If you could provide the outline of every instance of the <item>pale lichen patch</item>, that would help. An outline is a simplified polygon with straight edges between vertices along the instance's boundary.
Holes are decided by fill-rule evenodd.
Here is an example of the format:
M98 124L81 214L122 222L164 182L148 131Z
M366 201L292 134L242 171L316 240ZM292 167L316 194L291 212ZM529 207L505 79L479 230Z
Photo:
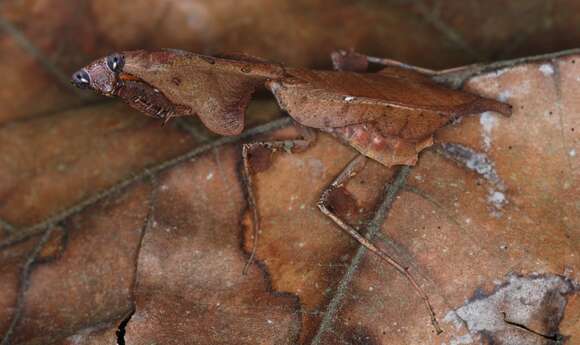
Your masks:
M480 117L480 123L482 127L483 146L485 151L489 151L491 147L492 141L492 132L494 128L497 124L497 120L495 116L492 112L483 112Z
M555 340L563 338L559 333L558 327L565 309L569 295L578 291L579 285L565 277L557 275L536 273L528 276L509 275L505 281L499 282L491 293L487 294L480 290L476 291L472 299L460 307L447 313L444 321L453 324L457 329L460 324L465 324L473 337L481 336L489 339L494 344L543 344L548 339ZM455 338L456 344L460 344L466 337L462 335ZM537 329L532 329L529 325L534 325Z
M493 208L492 214L497 217L501 216L501 210L508 202L506 194L507 189L504 183L497 173L494 164L485 153L479 153L467 147L457 144L451 144L447 143L442 145L443 154L447 157L461 164L468 169L477 173L489 182L487 201Z

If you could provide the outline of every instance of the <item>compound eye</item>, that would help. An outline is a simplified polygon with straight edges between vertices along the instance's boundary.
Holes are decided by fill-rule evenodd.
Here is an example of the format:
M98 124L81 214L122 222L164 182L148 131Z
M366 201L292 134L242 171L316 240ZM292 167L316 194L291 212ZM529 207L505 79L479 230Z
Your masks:
M90 77L88 73L83 69L78 71L73 74L72 81L74 85L80 88L89 88L90 86Z
M122 69L124 65L124 58L121 54L115 53L110 55L109 55L106 60L107 65L110 70L114 72L120 72Z

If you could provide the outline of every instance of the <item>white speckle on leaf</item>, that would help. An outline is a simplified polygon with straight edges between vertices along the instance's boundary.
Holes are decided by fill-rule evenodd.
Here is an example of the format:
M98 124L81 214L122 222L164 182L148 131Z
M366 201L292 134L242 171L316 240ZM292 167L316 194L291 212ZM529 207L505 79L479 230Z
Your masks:
M308 167L309 174L314 177L320 177L324 175L326 169L323 162L319 159L313 158L309 159L308 159L306 163ZM300 162L304 161L301 159L299 159Z
M355 98L356 97L350 96L345 96L344 99L344 101L349 102L353 101Z
M576 155L576 151L575 149L571 149L568 154L569 154L570 157L575 157Z
M511 91L507 90L503 90L505 91L500 92L499 97L498 96L499 101L503 102L507 102L512 95Z
M208 181L212 179L214 175L213 176L213 172L211 172L206 176L206 180L208 180Z
M502 208L503 206L507 201L504 193L497 191L492 191L488 197L488 201L492 204L498 209Z
M497 121L495 115L491 112L483 112L480 117L480 124L482 125L483 133L482 132L483 140L484 150L487 151L491 148L492 138L491 136L493 128L496 126Z
M539 69L544 75L545 76L550 76L554 74L554 69L552 65L547 63L546 64L542 64L539 68Z

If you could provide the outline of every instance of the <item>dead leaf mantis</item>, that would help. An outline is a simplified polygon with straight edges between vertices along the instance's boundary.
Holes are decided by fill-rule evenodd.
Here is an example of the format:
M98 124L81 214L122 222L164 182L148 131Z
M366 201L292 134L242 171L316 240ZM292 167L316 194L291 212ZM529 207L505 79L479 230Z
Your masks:
M253 225L253 249L245 267L244 273L255 258L260 222L252 180L250 157L253 150L260 147L273 151L297 152L308 148L315 139L315 129L329 133L360 152L322 192L317 205L320 210L343 230L406 277L423 300L437 333L442 333L428 296L408 270L335 214L329 205L329 196L363 169L368 157L388 167L396 165L414 165L421 150L432 145L434 132L454 119L465 115L493 111L509 116L511 112L510 105L463 91L451 89L433 81L431 77L446 74L450 71L433 71L403 64L396 61L366 56L352 52L341 51L331 54L335 71L321 71L286 67L241 54L222 56L205 56L177 50L133 51L113 54L95 61L74 74L72 81L77 87L90 88L103 95L119 97L134 108L156 118L166 121L175 116L197 115L208 129L220 135L237 135L243 130L245 111L255 89L264 86L273 93L280 107L296 121L303 138L291 140L254 142L243 144L242 155L249 207L252 213ZM380 64L384 68L376 73L365 73L369 63Z

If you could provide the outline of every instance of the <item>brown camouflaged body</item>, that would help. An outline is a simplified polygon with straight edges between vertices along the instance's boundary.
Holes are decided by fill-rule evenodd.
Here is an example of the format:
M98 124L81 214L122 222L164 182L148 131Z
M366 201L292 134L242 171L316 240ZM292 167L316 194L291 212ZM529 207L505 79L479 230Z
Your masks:
M92 85L103 93L107 89L133 107L152 116L165 119L175 116L198 115L209 130L222 135L237 135L244 129L244 114L253 92L263 85L272 92L281 108L300 124L333 134L368 157L388 166L403 164L414 165L419 152L433 143L432 134L456 117L493 110L508 116L512 108L506 104L463 91L455 90L436 83L425 75L401 68L389 67L377 73L360 73L340 71L319 71L296 68L287 68L242 54L212 57L176 50L122 52L126 64L113 82L102 58L85 68L91 76L91 80L106 80L114 86L106 83Z

